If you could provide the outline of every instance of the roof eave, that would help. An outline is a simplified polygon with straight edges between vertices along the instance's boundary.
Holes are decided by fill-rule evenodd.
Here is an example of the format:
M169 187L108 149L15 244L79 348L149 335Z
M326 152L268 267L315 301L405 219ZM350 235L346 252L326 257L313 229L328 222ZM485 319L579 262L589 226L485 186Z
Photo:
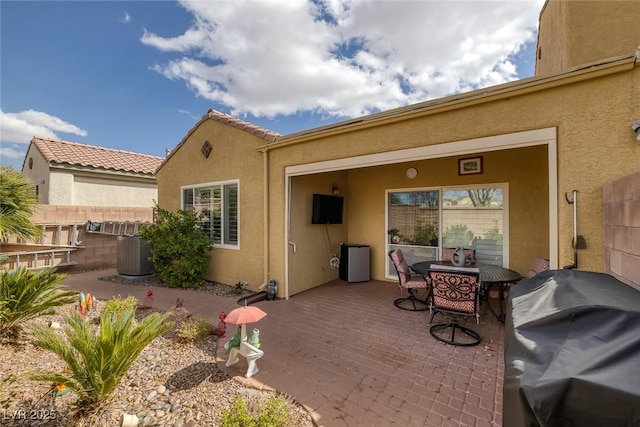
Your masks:
M124 170L99 168L88 166L75 165L69 163L49 162L50 169L54 169L61 170L78 172L86 174L99 175L108 175L149 180L155 180L155 176L150 172L143 172Z

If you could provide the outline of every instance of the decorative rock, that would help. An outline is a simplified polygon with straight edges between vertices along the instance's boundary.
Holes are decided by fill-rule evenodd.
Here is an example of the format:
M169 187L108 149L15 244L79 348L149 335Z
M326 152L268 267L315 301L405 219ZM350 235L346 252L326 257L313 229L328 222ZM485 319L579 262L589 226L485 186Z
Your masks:
M182 307L178 307L174 309L167 312L168 316L167 321L170 321L178 323L183 322L187 319L191 317L192 315L188 310Z
M146 399L146 401L151 401L157 396L157 392L154 390L150 392Z
M166 391L166 387L163 385L159 385L156 389L157 393L160 394L164 394Z
M155 424L155 418L151 415L147 415L142 421L142 425L145 426L149 426Z

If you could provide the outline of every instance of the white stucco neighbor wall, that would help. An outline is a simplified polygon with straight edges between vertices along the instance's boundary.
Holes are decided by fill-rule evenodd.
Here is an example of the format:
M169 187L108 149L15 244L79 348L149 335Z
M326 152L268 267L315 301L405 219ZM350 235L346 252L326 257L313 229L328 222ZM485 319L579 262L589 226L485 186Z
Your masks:
M74 184L74 177L72 173L59 171L50 171L49 178L49 192L48 203L55 205L70 205L74 204L73 200Z
M153 207L154 200L157 200L157 184L124 181L108 180L96 178L80 176L76 176L74 181L73 204L77 205L106 206L145 207Z
M157 185L153 183L139 182L133 180L107 179L77 175L70 172L52 170L50 174L49 197L49 204L58 205L112 206L127 207L153 207L154 200L157 200Z
M30 179L34 186L37 186L38 202L45 204L49 203L49 192L48 190L50 185L49 178L49 165L40 152L31 145L26 156L22 171L23 175Z

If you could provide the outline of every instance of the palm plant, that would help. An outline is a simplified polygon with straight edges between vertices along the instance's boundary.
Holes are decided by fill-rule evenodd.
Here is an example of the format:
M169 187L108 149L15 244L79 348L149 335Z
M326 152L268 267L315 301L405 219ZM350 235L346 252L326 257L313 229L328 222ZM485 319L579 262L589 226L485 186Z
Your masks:
M55 273L52 269L33 271L22 267L12 271L0 273L0 338L4 338L17 335L24 323L40 316L55 313L55 308L74 302L77 294L72 291L64 291L60 281L64 279L67 275Z
M42 371L32 373L29 377L33 380L64 384L79 396L75 404L79 416L90 415L100 409L101 405L106 404L122 379L141 353L150 342L170 329L173 325L166 321L167 314L152 313L134 326L135 309L128 309L119 313L101 312L99 329L93 326L77 313L70 315L66 320L67 326L64 331L67 338L42 325L33 327L34 344L59 356L67 365L73 376L71 378L60 372Z
M38 201L33 188L33 184L23 175L11 167L5 166L0 166L0 240L6 240L9 236L13 236L23 239L30 239L38 237L42 233L32 220L32 216L35 210Z

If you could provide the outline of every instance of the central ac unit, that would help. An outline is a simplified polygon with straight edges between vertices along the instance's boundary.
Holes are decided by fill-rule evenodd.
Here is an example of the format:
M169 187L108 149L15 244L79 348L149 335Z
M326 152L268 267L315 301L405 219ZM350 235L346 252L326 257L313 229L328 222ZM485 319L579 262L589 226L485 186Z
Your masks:
M135 236L118 236L117 241L117 270L118 274L135 276L148 275L153 273L153 265L149 258L151 254L147 246L146 241L139 237Z

